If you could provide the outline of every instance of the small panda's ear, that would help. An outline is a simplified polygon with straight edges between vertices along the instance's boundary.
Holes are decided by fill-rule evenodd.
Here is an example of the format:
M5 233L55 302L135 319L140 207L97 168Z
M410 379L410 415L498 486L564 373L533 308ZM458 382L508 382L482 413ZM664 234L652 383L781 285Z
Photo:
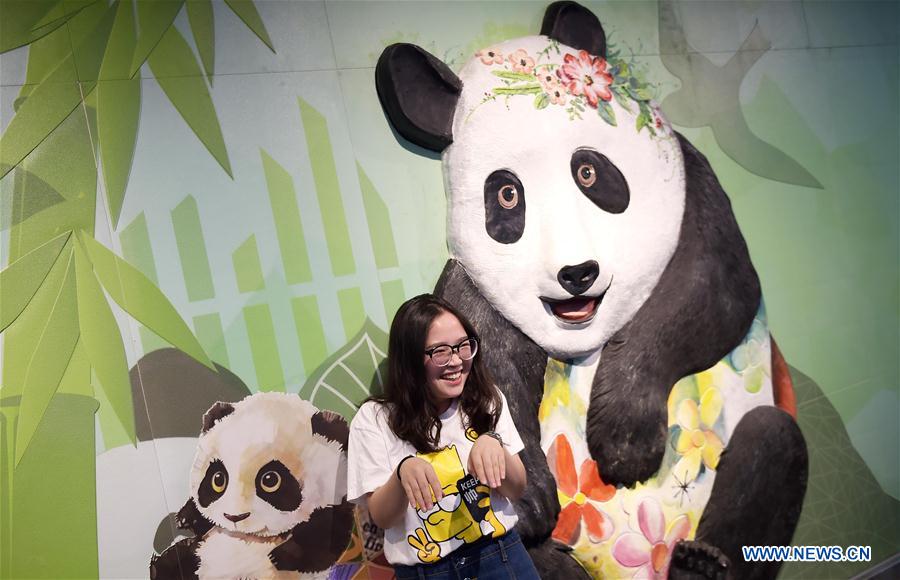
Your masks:
M377 93L383 109L394 128L404 138L417 145L435 152L442 152L452 141L452 123L456 106L462 87L460 79L441 61L423 49L413 44L399 43L386 47L377 63L375 75Z
M573 1L560 1L552 3L546 10L542 24L540 34L573 48L584 50L593 55L606 58L606 40L605 33L599 19L589 10Z
M347 423L341 415L332 411L323 410L314 414L311 419L312 433L321 435L326 438L340 443L345 451L347 449L349 434L349 428Z
M206 432L214 426L216 422L229 415L235 411L234 406L230 403L220 401L212 405L203 417L201 434Z

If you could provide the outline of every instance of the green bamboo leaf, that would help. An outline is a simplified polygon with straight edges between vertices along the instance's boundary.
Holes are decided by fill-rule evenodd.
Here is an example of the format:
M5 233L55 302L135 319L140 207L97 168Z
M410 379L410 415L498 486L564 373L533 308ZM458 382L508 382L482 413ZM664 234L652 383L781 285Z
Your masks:
M624 109L628 111L632 111L631 104L628 94L619 86L612 86L611 89L617 103Z
M68 22L67 27L74 50L76 71L79 80L83 82L88 81L94 82L98 79L101 65L113 25L116 19L118 4L107 6L106 2L98 2L88 7L83 9ZM83 87L82 92L86 94L91 90Z
M73 65L73 57L69 56L59 63L56 67L29 95L10 122L0 140L0 179L4 176L41 143L58 127L81 102L81 93L76 82L67 82L66 76L70 75Z
M65 0L58 4L36 23L32 27L32 32L46 26L63 24L76 15L84 8L93 4L99 0Z
M542 87L538 84L531 84L527 85L522 85L515 87L510 87L506 88L502 87L494 88L493 93L500 95L515 95L536 94L542 92Z
M205 71L208 79L212 83L214 72L215 35L212 4L210 0L187 0L186 7L191 30Z
M514 81L538 82L536 76L532 74L515 72L513 71L498 71L494 70L492 74L501 78Z
M22 373L21 398L16 435L16 464L21 460L65 372L79 337L74 268L71 246L64 254L59 268L55 268L47 282L50 287L36 298L29 312L34 311L34 315L24 325L25 343L19 343L26 354L24 358L13 361L5 361L5 364L25 362L24 368L18 371ZM9 340L21 338L21 333L17 336L6 336Z
M175 27L170 27L148 60L152 71L166 95L204 145L231 178L230 163L216 112L201 70L187 42Z
M138 21L141 32L134 50L129 73L129 78L139 69L167 32L171 29L174 21L185 0L137 0Z
M141 92L141 81L139 75L130 76L131 55L136 41L133 4L129 1L120 1L114 23L100 69L100 81L97 88L97 123L102 172L109 212L113 222L113 227L117 226L133 159L140 114Z
M8 51L33 42L63 25L65 21L57 21L50 25L34 29L34 25L53 9L60 0L5 0L0 3L0 53Z
M387 334L367 318L361 329L347 344L326 360L306 382L300 390L299 395L321 409L331 410L340 414L349 421L353 416L361 402L373 392L382 392L384 378L380 367L386 356L388 340Z
M231 9L269 48L274 54L275 50L273 44L268 34L260 16L252 0L224 0Z
M78 316L82 342L91 365L112 408L132 442L136 441L135 425L130 377L123 344L119 328L102 289L95 276L89 259L79 243L75 245L75 264Z
M168 342L211 369L216 370L204 350L174 307L160 290L143 274L83 231L81 239L92 263L98 280L114 301L136 320Z
M617 125L614 111L609 103L603 100L599 100L597 108L599 115L609 124L613 126Z
M66 232L26 254L11 264L4 270L0 272L0 333L4 330L18 317L31 301L37 291L46 278L70 237L72 232Z

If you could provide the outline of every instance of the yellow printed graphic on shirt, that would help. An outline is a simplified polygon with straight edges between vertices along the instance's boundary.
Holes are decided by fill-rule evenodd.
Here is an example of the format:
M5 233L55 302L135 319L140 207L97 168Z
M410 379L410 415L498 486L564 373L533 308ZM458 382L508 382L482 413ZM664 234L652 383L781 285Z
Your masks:
M478 495L477 507L487 509L482 522L476 521L463 501L457 484L466 474L456 447L452 445L435 453L417 455L433 466L441 484L444 497L429 510L417 509L417 514L422 522L423 527L416 528L408 538L409 545L415 549L419 560L424 563L436 562L443 554L459 545L473 543L488 533L497 538L505 533L506 529L496 516L490 506L490 487L479 484L474 488Z

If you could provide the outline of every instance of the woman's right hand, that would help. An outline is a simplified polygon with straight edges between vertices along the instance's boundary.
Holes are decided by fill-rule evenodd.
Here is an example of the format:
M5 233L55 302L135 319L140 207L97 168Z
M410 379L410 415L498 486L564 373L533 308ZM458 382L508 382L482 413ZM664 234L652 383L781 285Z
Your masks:
M432 465L423 459L413 456L403 461L398 472L401 484L405 492L410 505L415 509L431 510L435 502L440 501L443 496L441 484Z

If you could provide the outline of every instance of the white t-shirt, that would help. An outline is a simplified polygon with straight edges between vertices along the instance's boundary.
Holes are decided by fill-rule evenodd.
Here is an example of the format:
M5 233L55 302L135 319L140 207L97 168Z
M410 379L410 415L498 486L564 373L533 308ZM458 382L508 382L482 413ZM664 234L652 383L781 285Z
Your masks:
M411 565L436 562L461 546L474 542L486 535L501 536L512 528L518 519L511 503L502 495L479 483L472 488L463 483L464 490L458 484L467 474L468 455L478 434L471 430L466 431L456 400L440 418L442 422L440 442L441 450L430 454L419 454L411 444L396 437L390 429L383 406L371 401L364 404L351 422L349 440L348 483L348 499L365 506L367 495L383 485L395 474L396 465L406 456L414 455L431 462L443 488L444 498L428 512L408 507L402 524L385 530L384 556L393 565ZM502 410L495 431L501 436L508 451L513 455L519 453L524 446L511 418L505 399L501 392ZM462 495L468 491L469 502L477 513L473 516Z

